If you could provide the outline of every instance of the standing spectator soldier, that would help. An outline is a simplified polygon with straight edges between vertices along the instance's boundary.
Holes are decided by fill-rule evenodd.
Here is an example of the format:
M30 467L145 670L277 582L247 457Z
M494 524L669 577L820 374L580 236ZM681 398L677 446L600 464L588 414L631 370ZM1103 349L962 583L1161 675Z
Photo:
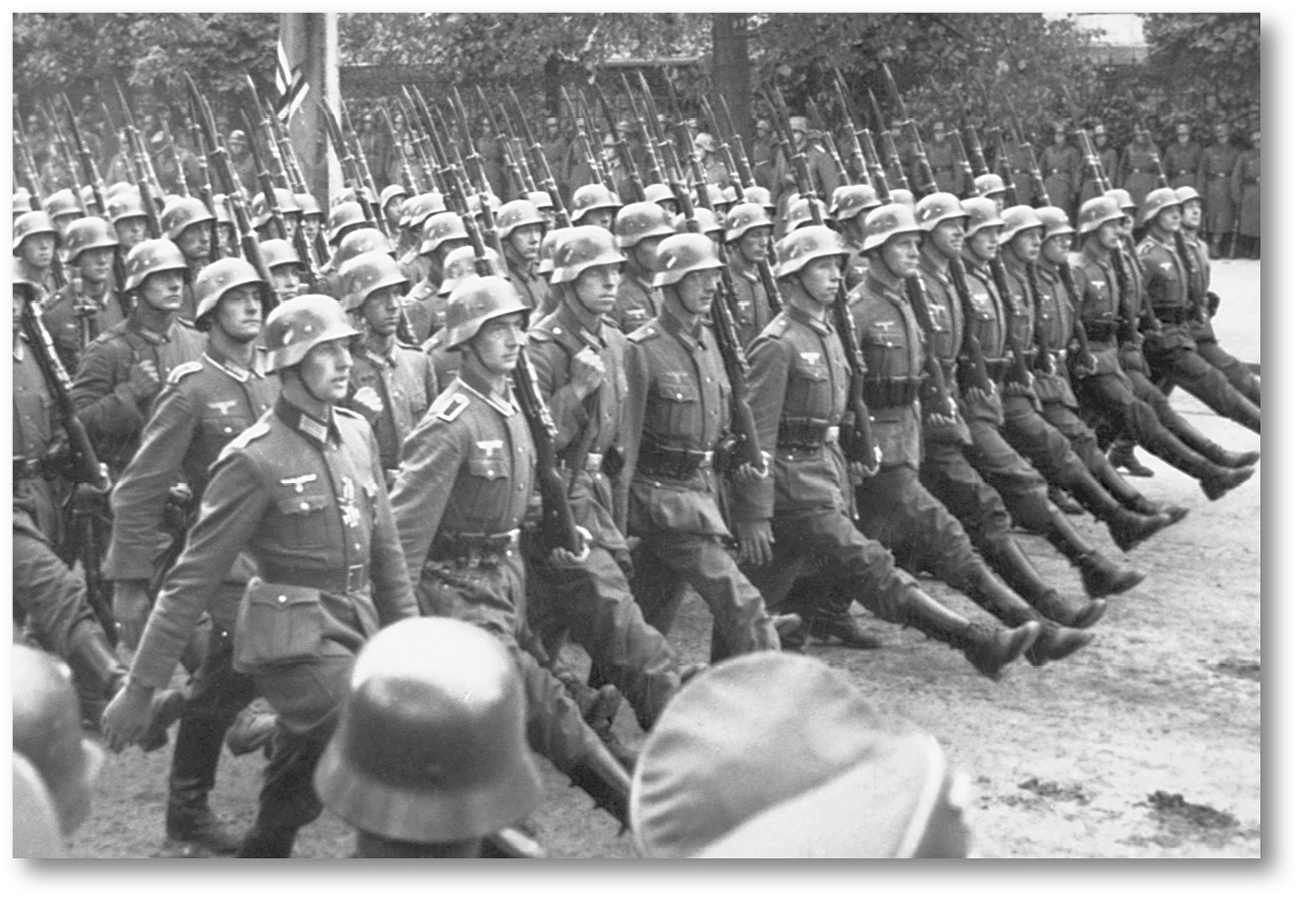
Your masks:
M996 679L1004 666L1022 655L1039 636L1040 626L1032 621L1012 630L971 622L932 599L911 576L896 568L888 551L862 534L853 524L854 506L850 476L861 477L866 473L855 459L852 471L838 441L840 426L847 426L849 365L828 313L836 299L846 249L831 229L814 225L791 232L778 244L778 276L785 285L786 307L749 347L748 403L753 411L760 449L772 459L772 475L751 483L738 484L734 513L744 569L763 594L769 609L797 611L814 629L819 622L850 637L857 646L879 645L873 639L862 640L827 612L843 610L822 600L807 608L782 608L794 578L812 561L831 589L841 589L883 619L917 629L963 652L971 664L985 676Z
M1171 188L1176 189L1186 186L1196 187L1203 151L1199 143L1191 139L1191 125L1187 122L1179 122L1176 126L1176 141L1168 146L1163 156L1162 164Z
M939 192L958 193L962 187L962 177L957 161L957 155L950 142L952 137L941 120L936 120L932 127L932 139L926 146L926 154L930 164L934 180ZM922 183L919 167L913 171L914 182L918 185Z
M169 494L179 475L193 497L183 529L193 523L193 513L206 490L210 468L227 444L261 417L275 403L276 385L256 370L255 349L270 300L270 288L247 261L229 257L206 267L196 279L197 327L209 335L201 358L174 368L142 433L140 448L126 468L112 494L113 533L104 565L105 576L114 581L114 612L126 647L136 649L149 613L149 584L167 573L157 567L171 558L157 555L159 530L167 530ZM212 812L207 799L214 783L223 740L256 692L251 678L232 670L232 637L239 600L253 572L251 561L242 554L230 569L221 573L221 585L207 611L213 619L206 654L195 676L181 718L168 783L166 831L169 840L219 855L233 854L239 845L239 835ZM244 719L242 732L255 741L268 742L275 723L272 716Z
M618 289L613 318L622 332L630 333L645 324L659 313L661 300L660 294L653 286L658 258L658 248L666 237L673 236L676 232L666 211L656 203L647 201L627 205L620 209L615 220L614 231L617 244L627 258Z
M68 286L57 292L45 306L43 321L53 340L61 361L68 371L76 371L82 353L87 345L103 332L124 319L123 304L112 274L114 259L118 251L118 242L112 225L101 217L78 218L69 228L65 244L65 264L74 275Z
M475 149L481 158L482 168L492 194L498 197L506 197L509 192L508 178L504 155L504 149L492 129L490 120L485 115L479 122L479 135L475 142Z
M188 276L178 317L186 324L192 326L196 316L196 300L192 286L199 272L208 265L212 257L212 223L215 219L201 199L190 197L172 197L164 208L161 218L161 224L164 236L178 248L184 257L188 270Z
M377 187L382 191L388 184L388 173L390 169L390 160L395 154L388 134L377 127L373 112L367 111L362 114L359 130L356 136L370 172L378 181Z
M1035 185L1030 173L1041 154L1032 144L1018 144L1012 138L1005 141L1012 181L1010 187L1014 188L1016 197L1027 199L1034 196ZM999 213L1005 206L1005 197L998 197L997 200ZM1022 133L1022 137L1028 140L1032 135Z
M202 611L212 603L223 579L243 550L256 561L258 576L250 581L239 609L234 638L234 669L250 675L279 718L255 821L238 850L243 857L290 857L298 829L319 817L321 806L312 784L313 771L332 734L358 650L381 627L417 612L372 433L361 418L336 406L346 394L351 363L348 341L357 334L334 299L308 294L278 306L267 319L268 369L280 373L281 391L275 407L228 445L214 465L199 516L149 618L127 685L104 714L111 748L133 741L141 729L141 704L170 680L178 657Z
M824 202L829 202L839 182L834 164L826 152L810 140L807 118L793 115L788 122L795 141L793 152L805 154L814 193ZM778 209L788 209L791 197L798 195L793 162L785 158L778 148L775 164L775 182L774 199Z
M1147 194L1158 187L1161 155L1159 147L1155 145L1150 130L1144 134L1135 132L1125 148L1120 164L1121 180L1112 183L1128 192L1133 202L1139 205L1143 203ZM1033 194L1022 194L1028 196Z
M1109 144L1109 136L1105 125L1099 122L1094 126L1091 140L1102 172L1107 183L1117 186L1120 182L1119 155L1117 150ZM1098 188L1087 174L1085 165L1079 201L1080 205L1098 196Z
M1235 203L1233 198L1231 178L1240 150L1232 144L1228 124L1221 122L1214 126L1215 143L1203 150L1197 181L1197 188L1205 203L1204 216L1204 230L1208 246L1209 259L1214 260L1226 257L1229 249L1228 243L1234 230L1236 215Z
M886 172L888 183L891 189L909 189L909 183L907 179L913 175L917 162L918 155L917 150L911 139L911 129L904 129L904 122L900 119L896 118L891 121L890 129L893 140L898 153L903 175L902 181L896 177L890 165Z
M545 221L540 211L527 199L518 199L505 203L497 213L497 232L503 248L509 279L529 309L541 309L550 290L545 278L536 273L538 254L545 227Z
M401 299L408 286L394 259L385 252L373 251L361 254L345 263L340 273L343 292L343 308L359 323L362 335L352 346L353 360L347 396L343 404L367 420L374 434L385 479L385 488L391 488L401 457L403 442L422 418L438 392L430 358L417 347L400 343L396 336L401 317Z
M248 146L248 138L244 131L236 129L231 131L227 140L227 145L233 169L246 197L253 196L258 190L256 166Z
M755 120L753 149L750 155L751 168L756 184L770 191L775 189L775 167L776 144L771 123L766 117L760 117Z
M1258 128L1251 133L1251 147L1240 154L1234 164L1231 182L1231 195L1237 208L1238 217L1236 242L1240 244L1233 254L1235 258L1259 259L1261 227L1260 181L1261 165L1260 157L1261 133Z
M554 116L547 116L545 120L545 133L541 142L544 156L561 197L570 196L572 188L568 179L568 161L570 154L570 141L561 132L559 119Z
M624 165L617 151L616 139L612 134L606 133L603 139L601 150L601 158L604 165L610 174L610 178L615 186L615 192L622 204L636 201L635 189L631 180L631 174Z
M726 453L725 441L731 430L731 385L716 340L705 322L720 287L721 264L709 239L696 233L670 236L659 245L654 283L664 297L660 313L629 337L627 364L630 435L627 464L632 468L628 533L640 538L636 567L635 594L650 624L667 635L688 584L701 596L714 618L713 662L754 650L780 650L779 639L761 595L739 569L723 543L733 538L718 496L725 487L715 470L737 480L756 480L767 474L733 456L715 462L715 452Z
M773 224L766 210L757 203L740 203L733 207L726 215L724 238L727 249L727 263L735 293L735 306L733 313L742 350L766 327L773 316L773 299L780 300L771 296L759 270L759 264L768 261L768 250Z
M626 371L627 338L604 318L613 310L624 259L608 230L593 226L578 226L558 233L552 282L563 286L560 309L531 325L528 353L536 368L538 385L558 429L555 448L569 492L574 521L592 535L590 550L582 564L535 557L534 581L540 588L529 622L549 652L565 626L591 657L594 671L617 687L632 706L643 729L649 729L681 682L677 661L664 636L645 621L626 580L632 562L625 537L627 482L622 476L627 452L628 381Z
M1073 218L1083 175L1080 151L1066 140L1066 126L1062 121L1053 124L1053 140L1042 152L1039 165L1051 205L1065 210Z
M105 157L102 168L105 184L112 184L116 182L134 182L132 175L133 163L125 130L117 130L115 147L111 156Z
M136 452L154 400L175 368L199 358L204 346L199 334L181 323L178 317L190 270L180 250L168 239L142 241L126 256L126 292L135 302L127 318L104 332L86 348L70 392L79 418L86 428L100 461L106 463L115 480Z
M700 132L695 136L693 150L699 160L706 184L722 187L730 184L729 176L726 168L718 155L714 136L706 132Z

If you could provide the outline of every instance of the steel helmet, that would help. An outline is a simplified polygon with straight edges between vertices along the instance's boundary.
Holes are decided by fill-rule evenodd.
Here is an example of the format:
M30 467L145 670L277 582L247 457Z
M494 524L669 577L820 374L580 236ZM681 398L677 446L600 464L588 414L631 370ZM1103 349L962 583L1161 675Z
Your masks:
M333 207L330 212L327 227L328 241L331 245L339 243L349 228L366 225L367 221L361 205L355 201L345 201Z
M1132 199L1130 194L1127 190L1120 188L1114 188L1105 192L1104 196L1112 198L1123 212L1130 214L1137 212L1137 205Z
M653 183L645 187L645 196L647 202L652 202L657 204L666 201L675 201L675 197L670 186L664 183Z
M476 192L469 195L466 200L466 205L470 214L476 216L481 212L482 206L482 198L483 194ZM493 193L487 194L489 208L495 213L501 208L501 200Z
M554 269L554 251L557 239L560 230L550 230L543 238L539 247L536 268L537 275L550 274Z
M146 213L138 192L134 190L120 192L114 196L105 198L109 206L108 213L110 222L116 224L124 219L138 217L145 217Z
M65 236L65 259L70 264L75 264L80 254L89 249L117 247L119 244L114 227L106 220L97 216L87 216L75 220L68 226Z
M530 310L521 300L516 290L506 278L494 275L486 277L466 277L452 290L447 307L444 346L449 349L453 349L471 340L487 322L507 315L522 312L526 322Z
M366 226L358 228L346 234L340 242L331 259L331 266L336 272L348 261L363 253L378 251L393 255L391 242L383 233L376 228Z
M910 190L899 188L890 191L890 202L903 204L913 208L916 203L915 196Z
M744 202L751 203L755 203L764 207L770 215L775 211L775 206L771 197L770 189L756 185L744 189Z
M724 266L718 257L712 240L702 234L682 233L666 238L658 247L655 272L652 287L662 287L678 284L689 272L720 269Z
M1180 203L1185 203L1192 200L1198 200L1203 199L1194 187L1188 185L1177 188L1175 193Z
M215 194L213 197L213 204L215 211L215 215L218 225L225 224L234 227L234 222L230 207L229 199L226 194Z
M829 210L837 221L852 220L859 212L884 205L871 185L861 184L852 184L838 186L833 194Z
M86 214L92 214L92 209L98 209L97 203L92 185L85 185L79 190L80 201L83 209L87 210Z
M664 237L676 234L668 212L657 203L648 201L630 203L619 210L614 220L614 232L617 244L621 249L630 249L642 240L654 237Z
M37 234L50 234L55 240L57 246L61 239L49 215L45 212L39 210L25 213L17 218L13 224L13 251L17 253L24 239Z
M350 324L338 302L331 297L321 294L307 294L284 301L267 316L263 337L267 352L267 366L269 371L279 371L297 364L317 345L334 340L357 335L358 331Z
M693 142L695 147L705 153L712 153L716 151L716 147L714 139L712 135L705 132L699 132L695 137Z
M80 198L72 189L64 188L53 193L47 198L42 209L53 219L68 215L75 215L79 217L85 214Z
M916 204L915 215L918 228L925 232L932 232L939 223L946 220L964 219L968 217L968 213L963 207L960 200L953 194L944 192L937 192L924 197Z
M168 270L180 270L188 282L189 271L185 258L175 243L167 239L145 239L132 248L128 253L125 262L126 281L125 292L139 289L149 275Z
M798 196L792 196L787 207L788 230L792 230L800 227L809 226L815 223L812 206L807 198ZM812 202L816 204L816 208L820 212L821 220L824 224L828 220L829 214L825 204L818 198L814 197Z
M1087 234L1099 229L1103 224L1109 221L1120 221L1126 216L1116 199L1108 195L1093 198L1085 202L1079 211L1079 233Z
M304 217L314 215L319 217L323 217L323 213L318 203L313 195L309 193L294 193L294 199Z
M593 210L602 209L618 210L622 204L603 184L588 184L579 187L574 192L571 204L573 221L578 222L584 215Z
M458 284L467 278L479 276L476 256L473 246L462 246L451 250L444 261L442 281L437 292L438 296L449 296ZM495 250L490 247L485 247L485 255L492 275L504 277L508 277L507 272Z
M230 257L218 260L202 268L195 279L194 294L196 303L195 322L201 325L205 316L216 309L222 297L231 289L250 284L258 285L263 308L266 312L271 288L261 277L253 265L241 258Z
M371 294L380 289L395 285L410 286L396 260L386 252L372 251L360 254L343 264L339 271L340 287L343 297L343 307L346 312L360 309Z
M540 212L532 203L525 199L517 199L503 204L497 213L497 233L500 240L507 240L514 230L523 227L534 225L544 228L546 223Z
M911 208L905 204L891 203L872 210L868 215L864 223L865 237L861 252L865 252L884 245L891 237L902 234L919 234L921 229Z
M323 804L353 827L388 840L425 844L463 841L482 837L524 819L536 809L543 795L541 780L525 736L526 699L518 669L503 647L483 629L451 618L423 617L400 621L379 631L361 650L352 674L350 694L343 703L338 726L315 771L314 782Z
M110 200L114 197L123 193L130 192L136 192L138 195L138 187L126 181L115 181L107 186L105 193L105 199Z
M1172 188L1158 188L1149 192L1144 201L1141 214L1140 223L1145 225L1157 217L1162 210L1172 207L1181 207L1181 202Z
M694 210L694 217L699 226L699 232L703 234L715 234L722 235L723 229L716 216L712 211L702 206L696 206ZM672 222L677 233L692 233L684 215L677 215Z
M32 211L30 192L24 187L19 187L13 194L13 214L15 217L24 213Z
M767 210L760 203L744 202L733 206L728 212L725 218L725 231L724 238L728 243L739 239L751 229L763 227L772 227L773 225Z
M974 182L977 194L982 197L987 197L992 195L1006 192L1006 187L1004 181L998 174L992 173L987 173L976 177Z
M551 284L560 284L574 281L584 271L590 267L611 264L623 265L626 259L615 245L613 235L607 229L592 225L581 225L559 231L553 258L554 269L551 276Z
M12 287L14 291L20 294L29 302L36 300L40 294L43 288L35 282L30 280L15 267L12 272Z
M442 244L450 240L468 240L469 237L462 219L455 212L447 211L434 214L425 222L423 230L423 239L418 251L422 255L436 252Z
M272 219L272 213L267 203L264 192L258 191L254 196L251 203L250 213L253 227L262 227ZM275 188L273 192L278 210L285 216L295 212L301 211L291 192L281 188Z
M547 191L541 190L527 192L526 198L538 211L555 210L555 205Z
M839 234L825 226L813 225L791 231L777 243L777 278L784 278L798 273L810 262L816 259L832 256L843 258L847 256L848 252Z
M302 269L304 265L293 245L285 239L275 238L260 242L260 249L268 270L272 270L283 265L293 265Z
M715 209L719 206L724 206L729 207L737 203L740 199L734 186L730 184L720 187L720 198L715 204Z
M162 229L166 237L174 242L187 227L194 224L214 221L215 219L202 200L191 197L175 197L165 204L160 220Z
M390 184L381 191L379 199L379 205L381 210L385 210L389 202L396 197L409 197L410 195L404 186L400 184Z
M709 198L709 205L715 209L719 206L727 202L726 196L720 186L714 183L708 183L705 188Z
M999 238L999 244L1004 245L1011 241L1017 234L1027 230L1038 229L1045 227L1032 207L1025 205L1017 205L1006 209L1001 214L1004 226Z
M1064 210L1054 206L1045 206L1034 210L1045 230L1044 240L1061 235L1071 235L1075 233L1075 229L1070 223L1068 215Z
M969 238L979 231L988 228L1003 228L1003 221L993 201L983 197L967 198L961 201L961 207L969 216L965 237Z
M407 219L404 226L414 229L423 228L430 216L447 212L443 195L437 192L430 192L417 195L409 200L410 204L407 211Z

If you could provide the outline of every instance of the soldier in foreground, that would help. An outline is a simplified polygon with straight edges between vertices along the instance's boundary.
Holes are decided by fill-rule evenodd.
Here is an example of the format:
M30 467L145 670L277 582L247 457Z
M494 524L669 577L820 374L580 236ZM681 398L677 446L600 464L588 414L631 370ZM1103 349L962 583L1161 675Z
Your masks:
M104 725L115 750L139 737L145 708L154 691L169 682L182 649L242 550L257 563L258 576L249 581L236 620L233 667L249 675L279 717L256 819L237 852L242 857L290 857L298 829L318 818L322 807L312 785L313 770L334 729L356 655L364 642L384 625L417 614L373 436L362 418L337 407L346 394L351 361L348 343L356 334L333 298L309 294L280 305L267 319L268 368L280 374L281 392L274 408L227 446L215 464L200 513L179 562L168 577L144 631L128 684L105 712Z

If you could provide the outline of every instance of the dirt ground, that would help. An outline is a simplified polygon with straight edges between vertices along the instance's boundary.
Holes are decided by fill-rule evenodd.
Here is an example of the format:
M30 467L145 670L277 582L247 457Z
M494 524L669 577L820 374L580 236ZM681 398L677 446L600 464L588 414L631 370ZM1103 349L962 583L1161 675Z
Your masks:
M905 717L934 733L974 782L976 798L968 814L987 856L1105 858L1252 858L1261 851L1261 474L1216 503L1207 501L1194 481L1143 453L1157 476L1136 483L1152 499L1191 506L1189 518L1129 553L1127 560L1147 574L1145 582L1112 602L1088 650L1041 669L1018 663L997 684L978 676L957 651L860 613L864 623L885 641L885 648L867 653L815 644L808 653L848 673L885 713ZM73 854L89 858L145 858L160 854L168 749L147 756L135 749L109 760L100 779L94 811L73 840ZM531 821L552 855L559 857L633 857L631 838L546 764L547 802ZM1215 287L1224 299L1217 325L1225 347L1252 363L1260 360L1259 264L1237 261L1215 263ZM218 811L241 821L252 820L262 763L260 756L237 759L224 754L212 803ZM1259 438L1176 392L1175 404L1205 432L1233 450L1259 449ZM327 815L301 833L297 854L304 857L341 857L352 850L352 837L343 823ZM696 600L687 603L670 638L686 662L707 659L708 611ZM1024 544L1050 581L1077 596L1083 593L1076 573L1039 538L1024 537ZM967 599L928 579L934 594L965 614L982 615ZM1076 518L1084 532L1113 556L1119 554L1098 522ZM643 739L625 707L618 728L632 744Z

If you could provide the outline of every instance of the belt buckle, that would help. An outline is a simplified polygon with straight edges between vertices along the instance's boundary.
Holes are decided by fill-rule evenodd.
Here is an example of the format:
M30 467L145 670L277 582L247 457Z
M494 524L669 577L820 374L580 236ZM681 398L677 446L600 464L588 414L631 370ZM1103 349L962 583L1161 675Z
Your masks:
M703 454L703 458L701 459L699 467L703 468L713 466L715 455L715 450L706 450Z
M365 566L360 563L348 565L347 572L347 582L346 587L348 592L360 591L364 588L365 582Z
M603 453L587 453L585 461L585 470L590 473L600 473L603 462Z
M825 440L826 443L834 443L839 440L840 432L840 425L832 425L827 428Z

